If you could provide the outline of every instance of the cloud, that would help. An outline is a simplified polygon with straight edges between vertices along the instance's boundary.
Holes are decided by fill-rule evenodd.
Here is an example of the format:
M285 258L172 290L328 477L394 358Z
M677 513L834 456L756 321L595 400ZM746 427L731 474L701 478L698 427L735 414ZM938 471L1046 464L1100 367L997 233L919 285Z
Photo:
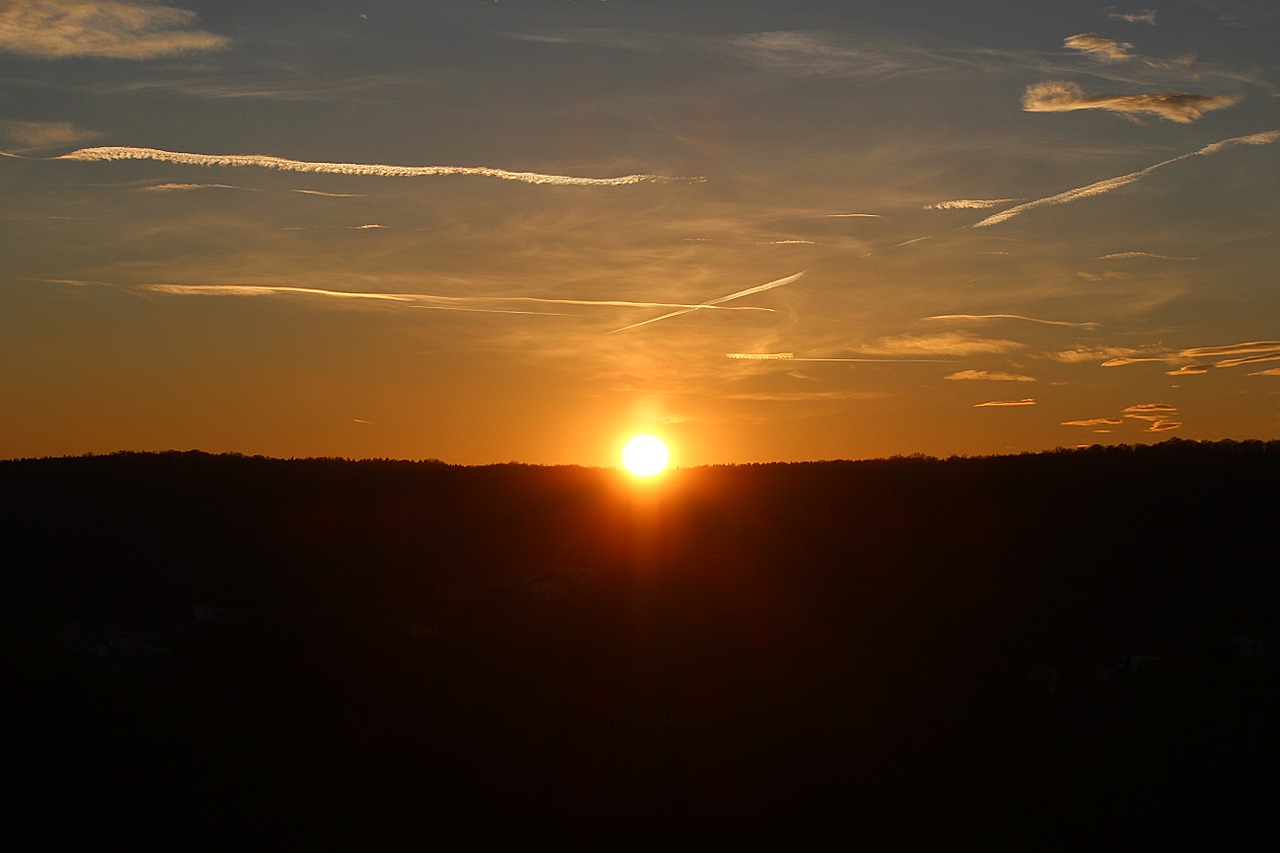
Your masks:
M975 224L973 228L980 228L1004 222L1029 210L1044 206L1064 204L1081 199L1103 194L1135 182L1146 176L1153 167L1149 169L1111 178L1044 198L1024 203L989 216Z
M1123 419L1105 417L1074 420L1061 422L1063 426L1093 427L1122 425L1125 419L1144 421L1150 424L1145 432L1163 432L1179 428L1184 424L1167 419L1171 416L1177 414L1178 408L1162 403L1149 403L1130 406L1122 411ZM1100 432L1110 432L1110 430L1094 430Z
M1140 251L1128 251L1126 252L1112 253L1096 257L1095 260L1104 260L1146 258L1176 261L1193 261L1198 259L1194 257L1184 257L1168 256Z
M1001 223L1028 211L1044 206L1064 204L1102 194L1139 181L1160 168L1198 156L1209 156L1239 145L1265 145L1280 140L1280 129L1222 140L1208 145L1196 151L1174 157L1132 173L1107 179L1040 199L1027 202L994 214L974 224L972 228L979 228Z
M1144 9L1127 12L1108 10L1105 13L1108 18L1123 20L1130 23L1146 23L1152 26L1156 26L1156 18L1157 12L1153 9Z
M142 285L141 290L175 295L210 296L264 296L297 295L319 296L343 299L357 299L402 302L414 302L414 295L383 293L343 291L293 286L228 284L218 285L195 285L159 283Z
M1076 426L1085 427L1122 425L1125 421L1115 418L1093 418L1086 419L1060 422L1065 426Z
M1264 145L1273 143L1280 139L1280 130L1262 132L1245 136L1230 138L1207 145L1195 152L1190 153L1158 165L1158 166L1195 156L1209 155L1218 153L1225 149L1240 145Z
M348 193L337 193L306 189L293 189L292 192L302 194L325 197L338 198L347 198L364 197L360 194Z
M1239 366L1245 364L1250 364L1280 360L1280 352L1269 354L1246 356L1219 361L1214 363L1214 368L1226 368Z
M876 42L877 47L866 47L843 42L825 35L800 31L773 31L743 34L720 40L719 46L741 60L772 71L802 76L881 78L922 71L930 66L923 59L909 51Z
M595 178L513 171L488 167L440 166L408 166L300 161L265 155L212 155L166 151L157 149L132 147L97 147L80 149L52 159L95 162L129 160L150 160L175 164L211 167L256 167L283 171L385 177L413 177L458 175L481 176L541 185L580 186L616 186L641 183L670 181L697 182L704 178L673 178L647 174L635 174L617 177Z
M6 120L0 122L0 135L16 144L18 151L27 152L80 144L101 136L99 132L79 129L69 122Z
M1060 363L1069 364L1104 361L1137 356L1151 352L1151 349L1138 349L1127 347L1100 347L1094 348L1069 350L1048 354L1049 358Z
M1002 381L1033 382L1038 381L1033 377L1013 373L972 370L964 370L942 377L947 380L960 381L970 380L981 381Z
M1086 53L1105 62L1125 61L1133 58L1132 44L1113 40L1094 33L1087 33L1070 36L1064 40L1064 47Z
M1171 414L1176 414L1178 411L1177 407L1162 403L1149 403L1130 406L1121 411L1125 417L1142 419L1159 418Z
M881 214L857 213L835 213L833 214L827 214L828 217L835 218L881 218Z
M728 400L751 402L778 402L793 403L859 400L871 399L882 396L876 392L864 391L849 391L831 390L827 391L766 392L742 392L726 394L724 398Z
M228 38L194 28L198 17L190 11L138 0L9 0L0 11L0 50L31 57L54 59L81 57L139 60L180 54L221 50L231 45Z
M779 353L727 353L726 358L737 360L773 361L778 360L812 363L896 363L900 362L919 363L944 363L944 360L932 359L887 358L857 357L798 357L788 351Z
M1095 328L1100 325L1095 322L1072 322L1041 319L1015 314L949 314L945 315L935 315L923 318L925 320L965 320L1008 319L1020 320L1039 324L1059 326L1087 328Z
M1228 95L1217 96L1188 93L1167 93L1086 95L1078 85L1063 81L1050 81L1029 85L1025 90L1022 99L1023 110L1031 112L1062 112L1092 109L1100 109L1126 114L1149 114L1180 123L1189 123L1202 117L1205 112L1226 108L1238 103L1240 97Z
M607 334L612 334L636 328L685 314L697 310L712 307L722 303L769 290L792 283L804 275L803 271L767 283L743 290L697 305L683 306L678 310L670 312L661 316L612 330Z
M980 354L1000 354L1023 348L1024 344L1008 340L980 338L966 332L950 332L933 335L908 335L884 338L876 345L859 347L860 351L873 354L892 355L937 355L966 356Z
M1280 376L1280 367L1279 367L1248 374L1250 376Z
M256 297L318 297L332 299L399 303L405 306L438 308L444 310L488 311L492 313L547 314L554 316L570 316L550 312L519 310L501 310L482 306L510 303L613 308L703 308L722 311L770 311L766 308L698 305L682 305L678 303L531 297L456 297L428 294L351 291L284 285L221 284L216 285L157 283L140 285L139 289L151 292L183 296Z
M1105 368L1125 366L1138 363L1162 362L1167 363L1174 360L1170 355L1144 356L1143 357L1125 356L1115 357L1103 362L1100 366Z
M1183 349L1179 354L1188 358L1230 356L1275 351L1280 350L1280 341L1255 341L1231 345L1202 347Z
M1233 26L1243 26L1260 23L1276 15L1277 11L1271 0L1221 0L1214 2L1207 0L1190 0L1195 4L1211 12L1223 23Z
M1197 365L1185 365L1181 367L1167 372L1166 375L1174 376L1193 375L1203 375L1209 372L1207 368Z
M1014 198L1001 198L999 199L957 199L938 202L923 206L927 210L955 210L984 209L1018 200Z
M1021 400L991 401L975 404L973 408L988 407L1012 407L1033 406L1037 404L1035 400L1031 398L1025 398Z
M231 185L211 183L166 183L136 188L136 192L179 192L206 189L233 189L253 191L257 191L256 189Z

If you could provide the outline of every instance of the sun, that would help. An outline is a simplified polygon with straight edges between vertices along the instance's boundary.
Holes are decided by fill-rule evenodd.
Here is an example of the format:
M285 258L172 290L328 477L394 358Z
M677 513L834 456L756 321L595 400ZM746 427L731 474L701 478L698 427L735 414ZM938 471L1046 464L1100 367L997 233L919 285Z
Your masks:
M623 448L621 458L623 466L630 473L638 477L653 477L665 470L670 460L670 454L667 447L663 441L653 435L639 435L630 439Z

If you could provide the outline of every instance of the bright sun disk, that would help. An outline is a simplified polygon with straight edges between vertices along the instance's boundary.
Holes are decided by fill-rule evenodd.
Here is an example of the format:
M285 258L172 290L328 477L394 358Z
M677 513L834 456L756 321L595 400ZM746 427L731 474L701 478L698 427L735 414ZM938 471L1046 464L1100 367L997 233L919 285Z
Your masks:
M640 435L629 440L622 450L622 463L624 468L633 475L641 477L650 477L661 473L669 463L670 455L665 443L652 435Z

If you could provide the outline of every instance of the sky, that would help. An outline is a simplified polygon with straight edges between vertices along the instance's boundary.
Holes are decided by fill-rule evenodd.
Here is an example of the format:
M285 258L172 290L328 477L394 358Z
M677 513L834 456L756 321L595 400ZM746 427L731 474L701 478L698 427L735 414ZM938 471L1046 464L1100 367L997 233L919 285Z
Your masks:
M669 441L675 465L1036 451L1081 445L1280 437L1280 11L1274 0L1164 0L1140 6L1001 0L634 2L623 0L394 0L343 1L0 0L0 458L180 449L282 456L434 458L448 462L613 465L627 435L649 431Z

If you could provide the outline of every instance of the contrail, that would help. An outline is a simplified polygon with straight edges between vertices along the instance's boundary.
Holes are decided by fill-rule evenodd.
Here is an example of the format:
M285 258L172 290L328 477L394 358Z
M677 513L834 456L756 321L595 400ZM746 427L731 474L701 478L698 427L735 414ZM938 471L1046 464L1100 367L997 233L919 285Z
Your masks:
M726 353L725 358L735 360L782 361L807 362L864 363L896 363L900 362L921 363L953 363L955 359L912 359L890 358L856 357L798 357L788 351L778 353Z
M929 316L921 319L928 320L971 320L994 319L1011 319L1047 325L1087 328L1095 328L1100 325L1095 322L1074 322L1043 319L1014 314L947 314Z
M666 314L610 331L608 335L636 328L698 310L712 307L722 303L772 289L792 283L804 275L804 270L795 274L740 291L712 300L697 305L684 307Z
M455 297L427 294L345 291L301 286L229 284L220 285L155 283L140 286L143 290L174 295L203 296L284 296L291 295L314 296L342 299L382 301L404 303L429 303L430 307L503 303L526 303L594 307L645 308L674 308L695 310L707 307L723 311L752 311L772 313L773 309L749 306L744 307L691 305L681 303L534 297L507 297L491 296ZM455 307L455 310L484 310L476 308ZM525 311L509 313L546 313Z
M984 218L970 227L979 228L1001 223L1029 210L1043 206L1062 204L1102 194L1139 181L1156 170L1171 164L1197 156L1206 156L1218 153L1227 148L1237 145L1264 145L1280 140L1280 130L1276 130L1223 140L1206 146L1198 150L1163 161L1135 172L1107 179L1047 197L1020 204Z
M89 161L150 160L175 164L211 167L256 167L284 171L384 177L415 177L457 175L482 176L542 185L583 186L616 186L652 182L701 182L703 177L675 178L649 174L637 174L604 178L594 178L515 171L488 167L440 166L400 166L392 165L301 161L265 155L197 154L136 147L92 147L81 149L49 159L60 160Z

